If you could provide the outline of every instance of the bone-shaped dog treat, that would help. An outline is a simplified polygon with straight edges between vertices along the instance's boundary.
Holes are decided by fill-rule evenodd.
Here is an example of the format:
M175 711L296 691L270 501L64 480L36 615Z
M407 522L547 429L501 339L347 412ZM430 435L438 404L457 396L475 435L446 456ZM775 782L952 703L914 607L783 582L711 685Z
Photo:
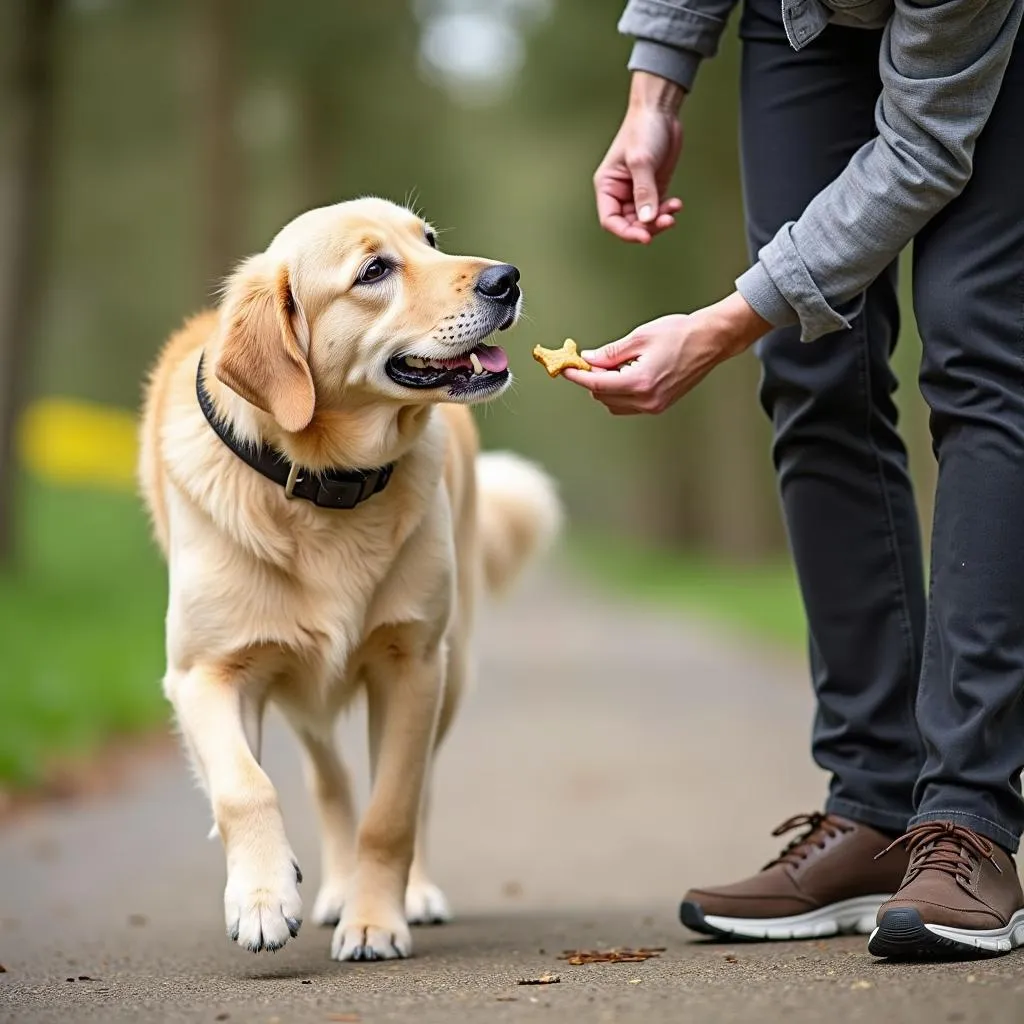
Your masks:
M549 376L554 378L570 367L582 370L591 370L591 366L579 355L576 343L573 339L567 339L559 349L545 349L539 345L534 348L532 354L534 359L543 365Z

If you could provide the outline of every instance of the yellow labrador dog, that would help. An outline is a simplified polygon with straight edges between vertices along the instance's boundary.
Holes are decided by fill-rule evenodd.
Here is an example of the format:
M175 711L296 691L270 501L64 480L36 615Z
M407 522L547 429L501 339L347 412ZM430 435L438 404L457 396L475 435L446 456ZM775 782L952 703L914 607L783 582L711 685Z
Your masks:
M421 837L427 779L435 747L448 729L467 683L478 582L499 591L556 532L561 512L554 488L542 471L510 454L479 455L469 405L501 395L511 380L505 353L484 340L516 322L521 303L517 269L507 264L439 252L433 230L413 213L383 200L363 199L303 213L229 278L219 310L201 314L170 339L159 359L144 397L140 481L169 570L165 690L211 807L227 860L225 907L228 935L250 951L275 950L297 933L302 919L300 872L285 832L275 787L260 765L261 720L268 700L279 706L302 742L322 828L322 886L312 911L315 922L335 925L331 954L342 961L408 957L412 948L409 924L448 919L446 899L425 873ZM366 692L373 779L371 800L357 829L347 774L332 741L335 718L360 690Z

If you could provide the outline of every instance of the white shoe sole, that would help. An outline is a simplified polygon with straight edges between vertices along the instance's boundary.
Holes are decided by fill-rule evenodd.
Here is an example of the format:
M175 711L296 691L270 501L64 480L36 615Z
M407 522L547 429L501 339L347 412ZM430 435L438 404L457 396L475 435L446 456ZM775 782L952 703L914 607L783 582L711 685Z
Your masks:
M695 931L721 936L768 940L794 940L820 938L844 934L869 934L875 926L876 918L880 906L891 897L887 894L874 894L841 901L799 915L771 918L740 918L705 914L699 904L692 902L684 903L680 909L680 916L685 925Z
M986 930L970 930L923 922L916 910L906 908L888 911L879 926L873 930L869 942L869 951L877 956L893 959L958 959L1001 955L1024 946L1024 909L1017 911L1005 927Z

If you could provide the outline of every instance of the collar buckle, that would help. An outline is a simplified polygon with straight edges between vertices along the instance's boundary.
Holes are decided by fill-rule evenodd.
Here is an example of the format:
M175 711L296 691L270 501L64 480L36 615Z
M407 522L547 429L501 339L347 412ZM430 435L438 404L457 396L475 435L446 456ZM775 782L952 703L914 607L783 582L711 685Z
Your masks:
M286 498L290 500L294 498L294 489L297 483L301 483L302 479L299 475L299 467L296 463L292 463L289 470L287 478L284 485L284 493Z

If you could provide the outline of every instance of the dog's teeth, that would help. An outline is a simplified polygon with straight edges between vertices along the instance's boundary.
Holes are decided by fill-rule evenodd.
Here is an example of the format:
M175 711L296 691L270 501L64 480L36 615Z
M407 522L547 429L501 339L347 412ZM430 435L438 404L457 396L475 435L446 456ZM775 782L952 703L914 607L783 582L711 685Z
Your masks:
M406 357L405 361L409 367L420 369L425 367L426 363L422 358L416 357Z
M484 372L478 356L475 352L471 352L469 357L472 365L474 375L478 375Z

